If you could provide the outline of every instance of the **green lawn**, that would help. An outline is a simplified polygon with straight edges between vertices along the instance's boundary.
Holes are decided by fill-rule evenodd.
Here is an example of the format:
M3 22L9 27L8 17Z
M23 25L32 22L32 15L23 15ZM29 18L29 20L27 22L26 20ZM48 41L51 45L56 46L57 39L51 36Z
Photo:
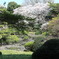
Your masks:
M12 50L0 50L2 53L2 55L0 55L0 59L31 59L32 52L25 52Z

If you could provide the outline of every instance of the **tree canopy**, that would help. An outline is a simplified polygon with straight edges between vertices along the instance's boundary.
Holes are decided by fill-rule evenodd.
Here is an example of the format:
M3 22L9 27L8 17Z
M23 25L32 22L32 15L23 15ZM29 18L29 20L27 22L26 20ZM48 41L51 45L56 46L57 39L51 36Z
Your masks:
M20 5L19 5L15 2L9 2L7 6L7 10L11 12L13 12L13 8L14 9L18 7L20 7Z

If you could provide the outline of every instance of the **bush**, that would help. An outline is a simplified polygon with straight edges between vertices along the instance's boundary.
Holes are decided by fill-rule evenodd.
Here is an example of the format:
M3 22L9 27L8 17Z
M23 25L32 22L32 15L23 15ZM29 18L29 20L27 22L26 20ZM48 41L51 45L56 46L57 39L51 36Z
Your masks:
M2 37L2 35L0 35L0 40Z
M6 43L6 36L1 36L0 43L1 45Z
M59 35L59 14L58 16L54 18L50 21L49 22L48 29L47 29L50 35L55 36L53 37L58 37Z
M30 42L28 42L24 45L26 49L32 51L33 46L34 42L32 41Z
M9 37L8 35L6 42L9 43L14 43L19 42L19 38L15 35L10 35Z
M40 37L36 37L34 43L33 47L33 51L37 50L40 46L42 46L45 41L46 41L46 37L44 36L38 36Z
M30 38L28 36L24 36L23 40L26 40Z
M43 32L42 35L47 36L50 34L47 32Z
M36 35L42 34L42 31L38 31L38 29L35 34Z
M2 39L1 41L2 35L0 35L0 43L2 43Z
M52 39L50 40L49 40L46 42L38 49L32 54L32 59L58 59L59 57L59 39Z

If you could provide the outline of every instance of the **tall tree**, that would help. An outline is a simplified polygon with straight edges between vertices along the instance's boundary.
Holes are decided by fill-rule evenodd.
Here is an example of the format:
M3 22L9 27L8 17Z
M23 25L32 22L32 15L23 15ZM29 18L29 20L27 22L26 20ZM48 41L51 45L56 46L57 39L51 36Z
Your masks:
M27 17L35 18L36 20L36 22L43 23L45 22L45 15L46 17L48 13L50 9L50 8L48 3L42 4L44 3L36 3L34 6L30 5L19 7L21 8L17 8L14 10L14 14L16 14L20 15L20 14Z
M19 5L15 2L9 2L7 8L8 11L13 12L13 8L14 9L20 6L21 5Z

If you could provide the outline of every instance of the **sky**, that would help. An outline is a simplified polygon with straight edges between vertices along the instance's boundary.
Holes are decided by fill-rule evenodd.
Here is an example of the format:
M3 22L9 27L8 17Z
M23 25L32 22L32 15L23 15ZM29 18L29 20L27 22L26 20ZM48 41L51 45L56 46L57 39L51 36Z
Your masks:
M3 5L4 2L6 2L6 7L8 3L12 1L14 1L19 4L21 4L25 1L23 0L0 0L0 5ZM55 3L59 3L59 0L55 0Z
M21 4L25 1L23 0L0 0L0 5L3 5L4 2L6 2L6 7L8 3L12 1L17 2L15 3Z
M59 3L59 0L55 0L55 3Z

